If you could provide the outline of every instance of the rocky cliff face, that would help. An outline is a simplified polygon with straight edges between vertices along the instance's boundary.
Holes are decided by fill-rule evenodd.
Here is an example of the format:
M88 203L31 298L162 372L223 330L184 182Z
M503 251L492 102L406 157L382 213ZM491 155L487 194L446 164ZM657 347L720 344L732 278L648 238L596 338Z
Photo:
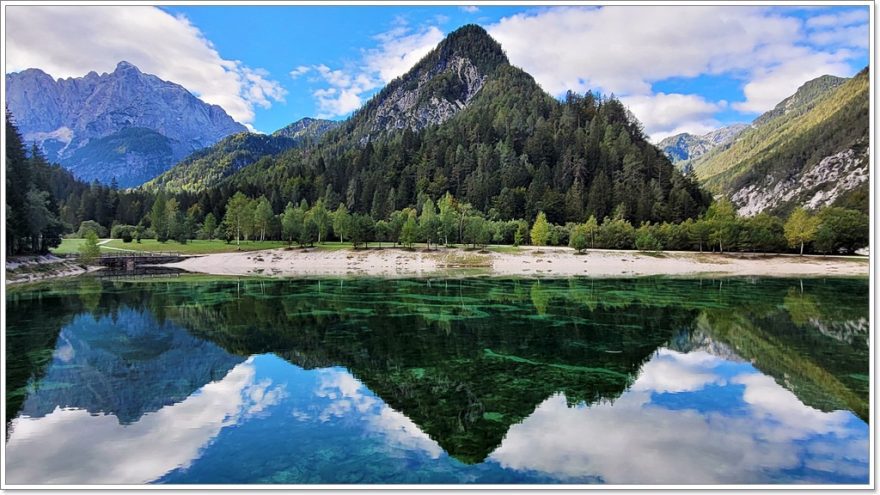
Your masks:
M6 75L8 108L12 113L26 142L35 142L42 147L49 160L61 163L82 179L109 182L115 177L122 187L137 185L166 169L193 151L209 146L228 135L246 130L244 126L236 122L218 106L204 103L181 86L142 72L130 63L120 62L112 73L99 75L93 71L81 78L55 79L37 68ZM107 148L107 137L114 141L115 147ZM146 130L133 132L132 128ZM132 138L139 142L128 142Z
M787 203L793 202L806 208L813 210L832 205L846 193L868 183L869 179L869 159L867 146L859 153L850 148L825 157L810 169L783 180L768 175L761 183L753 183L735 191L730 198L738 207L738 214L746 216L752 216L766 210L773 210Z
M467 105L483 86L486 78L469 59L456 56L449 59L441 59L428 71L418 74L414 74L403 85L398 85L390 95L379 103L370 129L371 133L407 128L418 130L428 126L441 124ZM441 84L432 84L436 78L442 80ZM437 88L441 91L430 91Z

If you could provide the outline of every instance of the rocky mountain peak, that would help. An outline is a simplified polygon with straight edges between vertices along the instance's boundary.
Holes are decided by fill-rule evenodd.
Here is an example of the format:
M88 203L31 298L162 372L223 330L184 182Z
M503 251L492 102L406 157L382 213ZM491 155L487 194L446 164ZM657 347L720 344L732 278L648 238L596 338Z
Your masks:
M406 73L390 83L346 123L346 129L361 136L360 141L365 142L377 135L388 131L408 129L416 131L432 125L441 124L466 107L482 88L489 76L501 65L508 65L508 60L500 45L481 27L474 25L466 25L449 34L440 44Z

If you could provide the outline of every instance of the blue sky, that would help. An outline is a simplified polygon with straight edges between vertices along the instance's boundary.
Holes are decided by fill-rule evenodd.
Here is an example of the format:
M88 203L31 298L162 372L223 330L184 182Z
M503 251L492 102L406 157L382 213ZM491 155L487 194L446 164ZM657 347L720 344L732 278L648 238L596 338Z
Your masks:
M456 6L179 6L67 7L7 6L7 73L37 66L56 77L77 77L90 71L109 72L123 59L159 77L179 83L208 102L222 105L235 119L260 132L270 132L305 116L343 119L390 80L406 71L448 33L467 22L481 24L501 43L512 63L530 72L546 91L559 97L567 88L582 92L588 89L617 94L642 122L654 140L682 131L701 133L731 122L748 122L809 80L825 73L849 77L869 63L868 6L795 7L685 6L548 7Z

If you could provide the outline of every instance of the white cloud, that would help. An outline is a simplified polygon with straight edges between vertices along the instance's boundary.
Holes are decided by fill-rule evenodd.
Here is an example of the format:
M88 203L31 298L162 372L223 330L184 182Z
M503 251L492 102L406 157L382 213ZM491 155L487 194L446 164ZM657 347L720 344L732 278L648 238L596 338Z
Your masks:
M443 32L435 26L429 26L418 29L411 28L399 19L396 27L373 38L379 43L377 47L362 51L362 58L359 64L342 68L334 69L322 64L309 67L299 66L290 73L298 76L310 71L315 71L320 79L329 86L314 90L312 94L316 100L320 118L329 118L343 116L359 108L372 91L390 82L407 71L432 50L443 38Z
M97 72L111 72L119 61L127 60L145 72L182 85L208 103L219 105L236 120L246 125L251 124L255 116L254 107L269 108L273 102L283 101L285 90L262 69L248 67L240 61L223 59L203 33L183 16L174 16L155 7L139 6L9 6L6 11L7 72L14 72L29 68L40 68L55 77L80 77L93 70Z
M630 389L634 391L671 392L682 392L699 390L710 384L723 384L724 380L711 370L721 362L718 358L702 351L685 354L661 348L651 360L642 367L639 377Z
M867 23L854 26L847 26L814 32L809 35L809 40L816 45L827 46L841 46L858 48L867 44L869 40L869 26Z
M728 380L715 370L725 360L702 352L685 354L662 349L642 370L634 386L616 400L591 406L568 407L563 394L549 397L524 421L511 427L501 445L490 455L491 459L510 469L541 472L565 481L586 475L599 477L608 484L700 484L773 482L772 473L799 467L802 461L819 470L866 476L868 467L869 444L866 429L854 428L849 420L853 414L841 411L827 413L808 407L770 378L755 371L742 373ZM707 410L668 408L652 402L654 393L698 392L710 383L742 385L745 411L726 411L722 405L714 404Z
M745 85L743 89L746 100L732 104L735 109L746 112L763 112L773 107L783 99L793 94L804 82L826 74L835 75L847 74L850 70L849 65L840 59L844 57L823 52L815 53L809 53L807 48L800 48L800 55L796 55L791 60L768 69L762 69L756 70L752 80Z
M6 445L8 482L16 484L137 484L149 482L178 467L186 467L223 428L235 424L244 416L258 412L277 401L284 391L265 382L255 383L255 369L253 357L231 369L223 379L206 385L183 401L147 414L131 425L121 424L114 415L95 415L81 409L57 409L43 417L20 417L13 420L10 436Z
M307 66L302 66L302 65L293 69L289 74L291 78L296 79L305 74L311 71L311 67Z
M805 25L809 28L826 28L847 26L853 24L858 24L867 23L869 19L869 10L867 6L862 9L846 11L840 14L827 14L808 18Z
M469 6L463 6L459 9L467 13L475 13L479 11L479 7L471 5Z
M491 35L502 44L512 63L532 74L545 90L558 96L570 89L581 92L591 89L615 94L631 104L635 113L653 136L672 133L676 130L708 130L713 123L707 111L713 104L696 95L653 95L652 84L670 78L688 78L705 75L735 78L744 82L746 100L733 106L748 113L766 111L812 76L826 73L847 76L853 71L848 62L857 52L847 50L827 51L808 45L808 32L802 19L785 15L783 10L748 6L637 6L611 6L607 7L563 7L513 15L487 27ZM867 51L867 37L853 30L840 31L839 27L866 19L863 12L861 16L846 14L812 21L814 27L839 26L833 33L813 33L817 43L843 43ZM680 120L662 119L663 112L672 110ZM669 106L677 98L684 108L676 109Z
M712 117L726 106L726 102L709 102L699 95L673 94L661 93L649 95L639 95L625 96L620 99L643 124L646 132L654 142L669 136L684 132L695 134L703 134L717 128L720 123Z

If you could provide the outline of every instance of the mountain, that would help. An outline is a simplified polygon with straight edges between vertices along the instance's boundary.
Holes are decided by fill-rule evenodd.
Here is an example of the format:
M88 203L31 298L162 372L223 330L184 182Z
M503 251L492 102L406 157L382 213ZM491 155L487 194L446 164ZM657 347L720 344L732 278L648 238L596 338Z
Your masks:
M769 122L774 119L789 114L798 114L809 110L818 100L818 99L846 82L848 78L844 78L828 75L824 75L815 79L808 81L799 87L794 94L784 99L771 110L758 117L753 123L756 127Z
M277 136L286 137L301 142L309 141L310 142L316 142L327 132L337 127L340 122L328 120L305 117L272 133L272 136Z
M798 205L813 209L829 205L842 206L868 211L869 78L867 68L851 79L824 76L805 83L795 93L755 120L751 128L741 133L730 146L715 149L690 163L701 183L713 192L728 196L738 208L740 214L753 215L763 211L784 214Z
M507 58L499 44L487 34L483 28L475 25L466 25L451 33L433 50L404 75L394 79L342 126L342 131L359 137L362 141L388 131L407 129L418 131L428 126L442 124L468 105L481 90L490 76L500 66L509 66Z
M222 192L204 205L206 210L221 207L236 190L255 197L266 195L275 211L281 211L287 202L324 200L326 205L345 203L350 210L370 214L376 219L384 219L394 211L440 198L447 192L484 213L494 212L499 219L532 218L542 210L551 222L582 221L591 214L601 218L616 214L637 224L643 221L683 220L704 212L709 199L693 181L679 173L663 154L647 141L640 128L617 99L571 93L561 102L543 91L530 75L509 63L499 44L480 27L471 25L453 32L405 74L392 81L338 127L327 132L317 144L289 150L244 167L215 184L197 183L181 184L181 188L198 193L214 186Z
M295 147L299 143L296 139L279 134L267 135L244 132L224 138L212 146L195 152L155 178L145 183L142 187L148 190L163 188L169 191L199 191L215 185L225 178L244 167L252 164L264 157L274 155Z
M748 128L748 124L737 123L720 128L703 135L695 135L688 133L683 133L668 137L660 141L657 145L673 163L687 162L705 154L716 147L723 146L733 141L735 137Z
M7 103L26 142L40 144L50 161L61 163L81 179L109 183L114 177L122 187L138 185L154 177L194 151L211 145L227 135L247 130L244 126L234 121L221 107L204 103L181 86L142 72L132 64L122 61L113 72L99 75L93 71L81 78L55 79L37 68L6 75Z

